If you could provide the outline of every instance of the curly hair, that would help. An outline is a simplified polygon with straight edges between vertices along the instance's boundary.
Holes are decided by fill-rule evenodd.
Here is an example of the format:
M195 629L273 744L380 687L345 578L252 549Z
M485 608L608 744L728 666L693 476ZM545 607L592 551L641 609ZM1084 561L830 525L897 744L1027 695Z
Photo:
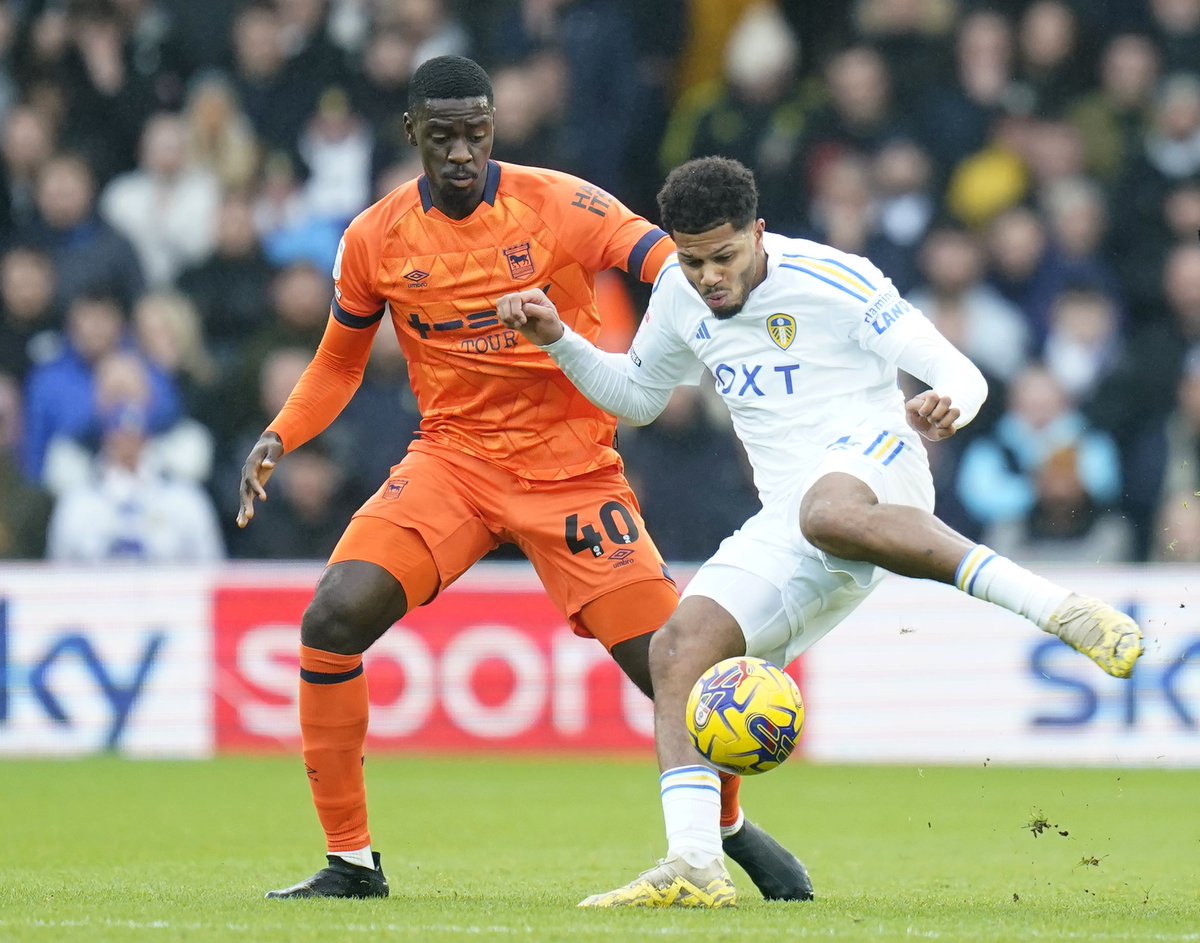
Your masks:
M715 156L693 159L671 171L657 197L663 228L669 233L700 234L728 222L736 231L742 229L756 219L758 214L758 192L752 172L737 160Z
M493 92L491 80L486 71L475 61L461 56L443 55L426 60L413 74L408 89L408 109L411 114L419 110L430 100L446 99L485 98L490 106L493 102Z

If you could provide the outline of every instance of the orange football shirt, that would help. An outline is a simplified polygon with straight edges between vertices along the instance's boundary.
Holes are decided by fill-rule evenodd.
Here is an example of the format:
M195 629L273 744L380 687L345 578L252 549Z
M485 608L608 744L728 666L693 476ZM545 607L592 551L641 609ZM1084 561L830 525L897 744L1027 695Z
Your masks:
M593 342L602 328L593 285L596 273L617 266L651 283L675 246L665 233L600 189L568 174L489 160L482 204L464 220L452 220L434 207L425 177L401 186L359 215L346 230L334 269L335 291L330 320L315 358L269 430L278 433L289 451L318 434L337 416L358 387L376 329L389 317L405 357L422 419L414 451L431 442L457 449L501 466L526 479L551 480L572 477L619 461L612 445L616 421L589 403L541 351L498 321L495 306L502 294L535 286L546 290L564 322Z

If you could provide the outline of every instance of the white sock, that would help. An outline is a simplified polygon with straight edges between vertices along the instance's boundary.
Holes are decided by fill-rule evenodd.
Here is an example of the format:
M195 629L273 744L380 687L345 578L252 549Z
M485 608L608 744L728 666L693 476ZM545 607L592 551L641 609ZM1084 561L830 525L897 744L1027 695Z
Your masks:
M372 853L371 846L369 845L361 849L353 851L339 852L328 852L338 857L351 864L375 870L375 866Z
M728 826L724 825L720 826L720 833L722 840L726 839L737 833L741 829L745 822L744 811L739 808L738 812L738 816L735 822Z
M1029 571L981 544L977 545L964 556L955 573L955 585L962 591L1021 615L1048 632L1050 625L1050 617L1071 593L1067 590Z
M720 781L715 771L702 764L670 769L660 775L660 790L668 843L667 858L680 857L693 867L703 867L723 857L720 827Z

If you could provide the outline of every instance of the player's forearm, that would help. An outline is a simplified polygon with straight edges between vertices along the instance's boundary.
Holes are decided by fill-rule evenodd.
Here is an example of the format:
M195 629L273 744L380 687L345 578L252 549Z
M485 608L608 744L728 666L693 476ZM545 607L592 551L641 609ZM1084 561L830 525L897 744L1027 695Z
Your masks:
M346 328L331 319L313 360L306 369L283 407L266 430L278 434L287 453L323 432L337 417L349 402L360 385L374 335L373 331Z
M627 369L628 355L601 351L565 326L564 334L557 342L541 347L591 403L600 409L632 425L638 426L650 423L664 410L671 390L646 387L638 384L630 377Z
M895 346L889 358L901 369L929 385L932 390L950 399L952 405L961 412L954 428L961 428L974 419L987 397L987 383L979 369L936 330L926 318L914 309L910 315L894 326L900 328L891 339Z

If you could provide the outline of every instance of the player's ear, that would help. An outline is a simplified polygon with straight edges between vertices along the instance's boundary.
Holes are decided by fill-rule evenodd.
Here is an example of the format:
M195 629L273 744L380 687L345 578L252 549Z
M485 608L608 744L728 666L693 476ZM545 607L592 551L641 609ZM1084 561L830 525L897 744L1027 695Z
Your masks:
M765 230L765 220L759 217L753 225L752 229L754 237L754 244L756 250L760 249L762 245L763 234Z
M414 147L418 146L413 118L410 113L406 112L403 117L404 132L410 145Z

